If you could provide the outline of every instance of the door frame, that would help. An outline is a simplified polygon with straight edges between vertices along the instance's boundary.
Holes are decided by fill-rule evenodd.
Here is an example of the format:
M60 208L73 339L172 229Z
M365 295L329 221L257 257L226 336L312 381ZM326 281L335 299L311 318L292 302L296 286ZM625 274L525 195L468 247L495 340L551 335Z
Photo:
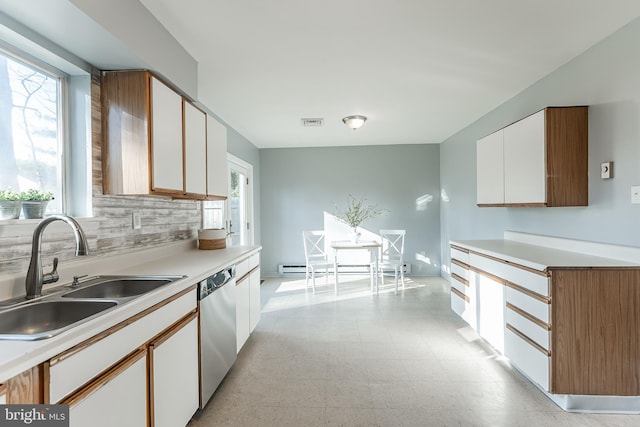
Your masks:
M246 232L246 240L245 245L253 245L255 240L254 231L255 227L254 222L253 195L253 165L227 152L228 175L229 195L231 194L230 188L231 184L230 175L232 170L234 170L241 173L247 177L248 181L246 188L246 220L249 225L247 231L247 224L243 224L244 229ZM227 211L229 216L231 210L229 205Z

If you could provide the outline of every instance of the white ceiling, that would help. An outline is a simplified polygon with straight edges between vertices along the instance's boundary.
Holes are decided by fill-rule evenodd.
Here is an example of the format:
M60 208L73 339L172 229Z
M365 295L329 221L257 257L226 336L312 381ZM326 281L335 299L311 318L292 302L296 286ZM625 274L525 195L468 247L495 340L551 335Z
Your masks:
M439 143L640 15L640 2L636 0L544 0L540 1L508 0L330 0L312 2L305 0L281 0L274 2L259 0L140 0L199 63L199 100L259 148L354 145ZM369 117L364 127L354 132L342 124L341 119L350 114L361 114ZM325 118L322 128L304 128L299 121L303 118Z

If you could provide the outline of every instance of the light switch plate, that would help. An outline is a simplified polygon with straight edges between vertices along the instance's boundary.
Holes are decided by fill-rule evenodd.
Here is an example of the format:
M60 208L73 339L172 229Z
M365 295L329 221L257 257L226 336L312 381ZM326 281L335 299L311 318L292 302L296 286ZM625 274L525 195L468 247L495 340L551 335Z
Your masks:
M139 212L134 211L132 214L132 225L133 229L141 229L141 217Z
M601 179L609 179L613 177L612 172L613 162L609 161L610 162L605 162L601 163Z
M631 203L634 204L640 204L640 186L632 186L631 189Z

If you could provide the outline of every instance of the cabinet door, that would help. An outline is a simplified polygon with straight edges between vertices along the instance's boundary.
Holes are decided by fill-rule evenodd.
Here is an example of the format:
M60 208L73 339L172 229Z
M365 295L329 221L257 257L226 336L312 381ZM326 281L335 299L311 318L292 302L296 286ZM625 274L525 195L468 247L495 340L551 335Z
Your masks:
M511 125L504 129L504 191L505 203L544 203L546 199L545 133L545 110L541 111Z
M236 288L236 322L237 352L239 353L250 334L250 283L249 276L245 276L245 278L237 283Z
M504 349L504 286L495 280L479 273L475 273L475 281L477 289L478 299L477 311L478 319L478 333L493 346L498 352L503 353Z
M184 104L184 136L185 170L185 193L204 198L207 193L207 163L206 132L206 114L190 103L185 101Z
M228 194L228 187L227 146L227 128L211 116L207 116L207 196L226 198Z
M503 151L503 131L500 130L477 141L477 204L500 204L504 203L504 169L503 160L504 156Z
M249 277L250 307L250 332L253 332L258 323L260 319L261 307L260 282L260 272L259 268L255 268L252 272Z
M152 191L183 193L183 143L182 97L157 79L151 77L151 122L152 182Z
M197 318L195 314L162 336L149 347L152 386L152 414L154 427L168 427L185 426L198 408L199 393L198 356L198 339Z
M147 425L147 375L146 352L144 348L128 358L107 374L86 387L81 392L62 403L69 404L70 427L104 427L123 426L138 427Z

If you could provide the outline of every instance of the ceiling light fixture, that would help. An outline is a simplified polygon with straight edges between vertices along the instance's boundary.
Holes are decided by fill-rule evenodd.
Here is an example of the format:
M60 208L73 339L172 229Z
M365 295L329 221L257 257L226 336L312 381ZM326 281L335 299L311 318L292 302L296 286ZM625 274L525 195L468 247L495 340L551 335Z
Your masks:
M367 119L367 117L360 115L353 115L343 118L342 120L346 126L354 130L354 131L359 128L364 124Z

